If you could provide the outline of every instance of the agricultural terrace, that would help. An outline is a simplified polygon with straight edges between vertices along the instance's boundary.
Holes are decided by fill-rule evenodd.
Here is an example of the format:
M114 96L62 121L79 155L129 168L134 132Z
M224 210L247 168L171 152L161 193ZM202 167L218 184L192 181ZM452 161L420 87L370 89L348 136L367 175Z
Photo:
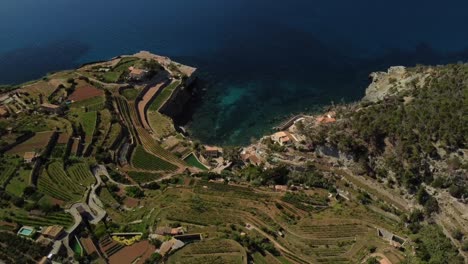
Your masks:
M52 81L46 81L43 80L22 86L18 91L18 92L23 93L28 93L30 98L38 99L41 95L45 97L46 98L52 94L56 90L59 85L55 82L51 80Z
M20 168L16 174L12 175L13 176L6 187L6 191L10 194L20 197L22 196L25 188L30 185L30 177L32 172L33 171L28 169Z
M173 81L171 84L164 88L161 92L154 100L149 106L149 110L154 111L159 111L160 109L166 102L171 96L174 91L181 83L180 81Z
M96 127L97 117L97 112L95 111L91 111L89 112L81 112L79 115L79 120L84 133L85 133L85 150L92 141L93 135Z
M163 174L161 173L146 172L138 171L128 171L127 174L136 182L140 184L143 183L145 183L157 180L163 177Z
M103 97L104 93L104 91L97 88L88 84L89 85L78 86L75 90L67 99L73 102L79 102L87 100L96 97Z
M133 101L137 98L140 91L134 88L126 88L121 91L122 96L123 96L128 100Z
M166 82L162 81L154 86L149 88L138 103L138 112L144 128L150 130L151 128L148 123L146 116L146 110L148 106L148 105L160 89L164 89L163 86L164 86ZM162 91L161 94L158 95L155 100L162 95Z
M97 137L94 146L96 146L93 151L94 155L95 154L98 147L102 147L106 138L108 133L109 133L111 126L111 121L112 117L111 112L107 109L105 109L98 112L99 120L99 122L97 126L97 132L99 133L96 133Z
M141 146L138 146L135 151L132 158L132 163L135 168L152 171L175 171L178 167L174 165L153 155L152 155L144 150Z
M296 194L300 197L283 199L286 194L265 189L256 189L243 186L203 181L192 178L185 178L184 185L177 188L165 188L163 183L161 190L145 190L145 199L140 201L141 208L130 211L120 211L109 208L108 213L118 225L142 219L142 223L129 226L129 231L142 232L152 225L167 226L177 222L187 228L189 233L202 233L206 240L231 238L249 250L249 254L260 252L262 257L271 260L266 263L274 263L271 259L284 263L344 263L361 263L369 253L369 245L377 245L376 252L384 252L397 261L403 254L376 236L376 227L383 228L392 232L401 233L401 227L398 222L370 209L355 201L346 201L328 200L328 193L322 189L310 190ZM246 228L246 223L250 223L250 228ZM299 200L306 204L300 205ZM241 231L247 235L241 236ZM279 235L278 230L285 236ZM326 207L322 202L326 200Z
M247 264L247 255L245 249L237 242L233 240L223 239L213 239L211 240L203 240L199 242L189 244L178 251L170 257L168 263L179 264L185 264L183 263L192 264L217 263L236 264Z
M132 135L134 137L140 141L141 145L148 151L152 154L171 163L175 166L174 164L179 164L185 167L186 163L175 156L175 155L161 147L150 134L147 130L143 128L139 120L135 105L133 102L127 102L122 96L117 96L116 99L120 112Z
M56 143L52 150L51 157L52 158L60 159L64 158L67 151L68 143L70 139L70 134L66 132L61 132L63 133L60 133Z
M47 146L48 145L51 138L54 133L53 131L47 131L43 132L39 132L34 135L34 136L22 143L12 148L12 149L6 152L9 154L15 154L22 155L26 152L34 151L38 153L41 153Z
M94 183L94 179L87 165L83 163L73 164L65 172L63 163L59 162L53 162L48 165L46 171L45 169L39 178L38 185L39 191L52 197L67 202L80 200L85 192L87 187Z
M139 60L138 58L132 57L123 57L115 66L111 67L109 71L106 72L99 76L101 80L107 83L116 83L122 80L123 79L123 75L128 72L128 68L132 66L136 66L136 64Z
M23 225L37 227L41 227L55 225L61 225L65 227L71 226L73 223L73 217L69 214L64 212L52 213L45 216L31 216L27 213L23 211L17 210L13 210L8 212L9 218L10 216L13 221Z
M4 188L5 188L5 186L17 170L17 169L20 164L20 160L16 158L6 156L1 158L0 159L0 186Z
M116 144L122 133L123 133L121 124L117 122L116 123L112 123L110 129L107 134L103 143L102 142L102 147L105 149L112 149Z
M172 120L167 116L160 113L161 112L153 111L148 111L147 114L148 121L150 126L152 130L159 138L163 138L172 135L176 133Z

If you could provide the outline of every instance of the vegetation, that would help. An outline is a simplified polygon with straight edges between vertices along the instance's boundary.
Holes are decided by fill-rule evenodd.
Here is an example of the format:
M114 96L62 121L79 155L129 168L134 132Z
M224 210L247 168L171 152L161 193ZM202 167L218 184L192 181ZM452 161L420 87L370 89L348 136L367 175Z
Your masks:
M0 258L5 261L9 263L16 263L20 264L27 263L37 263L42 257L47 255L50 249L40 244L36 243L31 240L23 238L14 234L9 233L5 232L0 232Z
M132 163L136 168L145 169L143 170L164 171L172 171L178 168L174 165L157 157L152 155L145 151L142 147L138 146L136 149L132 159Z
M137 171L129 171L128 173L131 178L138 183L144 183L152 181L159 179L164 175L160 173L145 172Z
M419 260L426 263L455 264L464 262L462 257L458 253L457 249L452 245L450 241L442 232L439 227L432 225L427 225L429 226L424 226L416 237L415 241L417 246L417 256Z
M151 104L149 108L149 110L154 111L159 111L159 110L162 106L169 98L172 94L175 89L180 85L180 81L174 81L162 90L162 91L155 99Z

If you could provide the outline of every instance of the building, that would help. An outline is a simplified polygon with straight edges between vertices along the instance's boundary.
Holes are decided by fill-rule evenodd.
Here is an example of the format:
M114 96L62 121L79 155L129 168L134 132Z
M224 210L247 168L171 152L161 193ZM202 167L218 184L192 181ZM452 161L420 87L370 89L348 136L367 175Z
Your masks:
M222 148L211 146L204 146L204 148L203 155L208 158L218 158L219 156L222 152Z
M51 114L59 114L61 111L61 107L58 105L56 105L48 103L44 103L42 104L41 105L41 110L44 112Z
M332 123L336 122L336 112L334 111L330 111L321 116L317 117L316 120L315 119L317 125L321 124L325 124Z
M289 132L281 131L272 135L271 138L275 143L277 143L282 146L290 144L293 140L294 139L290 133Z
M52 240L57 240L64 232L64 228L61 226L53 225L55 226L49 226L45 228L42 232L42 235L47 238L54 239Z
M262 163L262 159L257 155L260 154L260 151L257 151L256 147L252 146L253 147L248 147L243 149L240 155L241 159L247 164L252 164L256 166L260 166Z
M148 72L148 71L142 69L134 68L133 66L128 68L129 72L129 77L130 79L138 81L143 79L147 76Z
M27 163L32 163L37 156L36 152L25 152L23 158L24 162Z
M9 116L9 113L7 109L5 108L7 107L1 106L0 109L0 118L5 118Z
M274 190L280 192L285 192L289 190L287 189L289 189L287 185L275 185L274 188Z

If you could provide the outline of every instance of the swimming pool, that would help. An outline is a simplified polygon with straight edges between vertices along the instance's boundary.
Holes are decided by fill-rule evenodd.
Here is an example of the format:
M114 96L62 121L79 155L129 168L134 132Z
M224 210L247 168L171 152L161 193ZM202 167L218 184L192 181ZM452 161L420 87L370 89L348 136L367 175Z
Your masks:
M23 227L19 230L18 234L24 236L31 236L33 234L34 230L34 228L30 227Z

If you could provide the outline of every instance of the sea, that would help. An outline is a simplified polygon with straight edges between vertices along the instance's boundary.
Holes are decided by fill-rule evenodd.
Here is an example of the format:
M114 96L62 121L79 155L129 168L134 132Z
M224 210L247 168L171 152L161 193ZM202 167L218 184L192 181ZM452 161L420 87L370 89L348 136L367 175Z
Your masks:
M197 67L199 76L197 87L199 91L187 108L180 124L186 128L190 135L205 144L232 145L244 145L270 132L272 127L293 114L318 112L332 104L356 101L363 97L371 72L384 70L393 65L403 65L455 63L468 59L468 12L468 1L400 0L386 1L364 0L288 0L101 0L0 0L0 84L16 84L41 77L49 72L73 68L87 62L105 60L121 54L130 54L143 50L170 57L179 62Z

